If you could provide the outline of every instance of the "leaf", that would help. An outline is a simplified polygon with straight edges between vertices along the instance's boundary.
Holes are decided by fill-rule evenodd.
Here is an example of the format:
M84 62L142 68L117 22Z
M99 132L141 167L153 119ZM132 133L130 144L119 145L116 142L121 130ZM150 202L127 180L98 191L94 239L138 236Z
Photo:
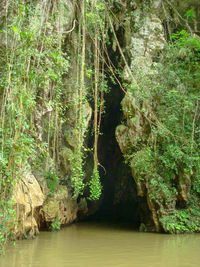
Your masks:
M194 8L192 8L186 12L186 14L187 20L194 19L196 16L194 10Z
M20 32L18 31L20 31L18 26L16 25L17 26L12 26L13 32L16 34Z

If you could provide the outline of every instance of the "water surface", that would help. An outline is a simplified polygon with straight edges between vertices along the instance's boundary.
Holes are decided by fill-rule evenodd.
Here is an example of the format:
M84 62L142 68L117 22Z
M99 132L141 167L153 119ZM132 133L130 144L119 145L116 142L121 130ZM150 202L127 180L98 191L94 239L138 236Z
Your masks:
M135 232L130 226L128 227L124 225L96 223L78 223L65 228L58 232L41 232L39 236L33 240L29 240L17 241L15 246L9 246L6 255L0 258L0 267L86 267L105 267L109 266L122 267L200 267L200 234L180 235L173 235L146 233Z

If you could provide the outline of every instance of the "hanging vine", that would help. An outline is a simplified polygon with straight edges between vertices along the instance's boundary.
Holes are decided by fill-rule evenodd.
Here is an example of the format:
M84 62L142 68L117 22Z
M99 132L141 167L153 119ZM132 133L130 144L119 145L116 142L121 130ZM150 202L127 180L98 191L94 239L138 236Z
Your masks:
M60 101L62 94L62 75L67 72L69 64L61 48L61 43L62 33L59 27L59 2L53 2L49 0L46 1L28 4L24 1L7 1L5 6L3 30L0 34L5 36L5 42L2 43L0 49L2 51L0 60L4 63L0 70L1 89L0 133L0 206L0 244L3 248L8 239L17 226L15 220L16 216L12 193L15 184L19 182L26 172L29 172L31 165L38 166L38 159L44 154L48 163L51 153L54 163L54 167L58 156L56 149L58 145L58 133L60 125L58 117L61 116L63 107ZM48 113L48 126L45 133L48 136L44 143L42 136L44 131L40 123L41 117ZM55 27L47 28L52 23ZM48 168L49 164L46 164L46 172Z

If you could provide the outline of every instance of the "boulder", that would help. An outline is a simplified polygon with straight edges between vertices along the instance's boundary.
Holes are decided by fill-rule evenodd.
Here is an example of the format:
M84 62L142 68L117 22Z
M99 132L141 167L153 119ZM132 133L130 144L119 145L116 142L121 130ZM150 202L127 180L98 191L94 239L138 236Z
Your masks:
M13 195L14 205L16 213L16 223L14 227L14 233L17 238L26 237L31 237L35 236L38 232L37 216L37 212L43 204L45 197L38 182L35 177L30 173L32 172L28 172L14 185Z

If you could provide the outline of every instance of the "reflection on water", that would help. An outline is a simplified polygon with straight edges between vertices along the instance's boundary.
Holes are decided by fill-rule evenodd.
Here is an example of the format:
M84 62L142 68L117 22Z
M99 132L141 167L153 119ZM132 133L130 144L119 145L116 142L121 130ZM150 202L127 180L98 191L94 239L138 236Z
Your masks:
M87 267L105 267L109 266L122 267L188 267L200 267L200 234L182 235L171 235L135 232L131 227L126 227L122 225L91 223L79 223L65 228L58 232L51 233L49 232L42 232L36 239L32 240L17 241L15 247L10 246L5 256L0 258L0 267L7 267Z

